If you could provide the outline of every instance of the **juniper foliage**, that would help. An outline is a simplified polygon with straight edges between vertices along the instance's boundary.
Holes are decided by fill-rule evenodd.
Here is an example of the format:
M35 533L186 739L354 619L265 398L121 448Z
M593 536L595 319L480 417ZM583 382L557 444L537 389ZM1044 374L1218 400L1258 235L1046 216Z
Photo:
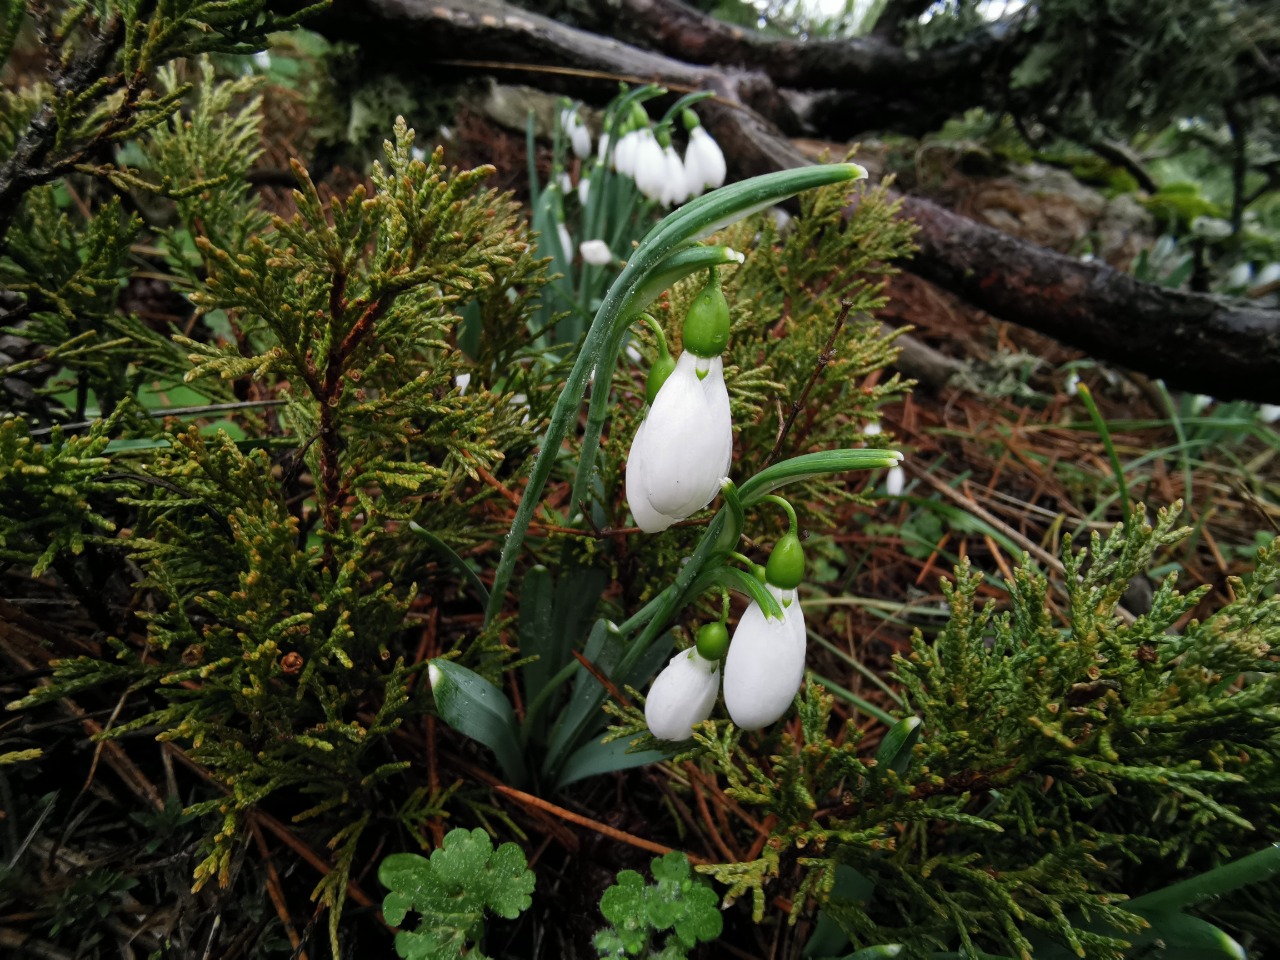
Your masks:
M1280 549L1263 547L1253 576L1231 581L1235 599L1210 617L1175 628L1203 597L1204 589L1181 594L1171 573L1160 585L1149 613L1134 618L1120 606L1129 580L1148 569L1156 552L1183 538L1176 507L1160 512L1154 524L1121 525L1078 551L1064 540L1065 594L1057 598L1027 557L1008 583L1008 607L975 604L983 578L964 563L944 586L952 616L935 640L916 635L911 655L897 661L910 722L892 747L893 730L872 759L854 719L832 730L832 699L812 681L799 697L800 738L784 734L773 757L750 752L729 721L709 720L694 730L698 746L689 755L726 779L725 793L747 808L777 817L756 860L698 867L727 886L728 900L751 895L757 920L763 917L768 885L785 882L798 914L812 896L858 948L901 943L904 957L924 957L935 951L1028 957L1054 943L1088 958L1119 958L1147 922L1123 902L1151 887L1153 877L1203 871L1260 848L1280 787L1277 768L1280 697L1273 649L1280 637ZM639 714L616 708L615 736L633 737L644 728ZM858 896L840 892L836 877L852 869ZM635 748L655 745L642 735Z

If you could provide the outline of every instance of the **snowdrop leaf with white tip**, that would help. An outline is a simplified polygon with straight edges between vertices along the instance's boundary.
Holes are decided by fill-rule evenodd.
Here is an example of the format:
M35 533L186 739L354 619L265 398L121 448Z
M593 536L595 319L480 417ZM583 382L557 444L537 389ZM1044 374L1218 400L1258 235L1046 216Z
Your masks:
M457 731L483 744L493 751L508 782L518 785L526 781L526 770L523 753L519 745L517 721L509 700L501 690L474 672L450 660L437 658L429 662L428 675L438 713L443 721Z
M845 448L806 454L773 464L739 486L738 492L744 507L749 507L771 492L789 483L831 473L863 469L890 468L903 459L901 452L890 450L853 449Z
M919 717L911 716L898 721L885 735L876 754L877 770L891 770L900 775L905 774L910 764L912 752L922 733L922 722Z

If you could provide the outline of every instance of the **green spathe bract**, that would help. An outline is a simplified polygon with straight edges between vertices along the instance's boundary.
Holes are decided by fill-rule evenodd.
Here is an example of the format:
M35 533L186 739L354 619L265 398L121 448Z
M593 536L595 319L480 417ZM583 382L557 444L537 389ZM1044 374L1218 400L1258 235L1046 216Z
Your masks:
M707 283L695 297L686 315L683 327L683 340L685 349L702 358L712 358L720 356L728 345L730 330L730 317L728 303L722 290L717 272L713 268Z

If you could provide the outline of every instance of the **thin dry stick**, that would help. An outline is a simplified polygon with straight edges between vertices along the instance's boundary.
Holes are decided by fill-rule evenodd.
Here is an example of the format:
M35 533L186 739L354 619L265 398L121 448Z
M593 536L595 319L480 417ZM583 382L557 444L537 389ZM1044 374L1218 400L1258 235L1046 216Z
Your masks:
M851 301L843 300L841 304L841 310L823 350L819 355L814 369L799 398L792 403L790 412L780 430L774 446L766 460L764 466L771 464L780 454L786 438L800 412L805 406L812 389L827 367L835 356L834 348L835 342L847 319L853 305Z
M269 831L301 858L324 876L328 876L334 869L323 858L291 832L285 825L267 813L257 809L250 811L248 819L251 824L255 823ZM226 787L214 780L208 770L185 754L181 749L171 743L165 743L164 747L174 758L208 782L225 792L229 792ZM366 907L375 906L373 901L353 880L347 883L347 895L359 905Z
M250 821L249 827L267 870L267 892L290 941L296 957L300 960L308 960L307 952L301 949L301 940L293 925L281 888L280 880L261 830L256 822Z
M617 841L661 855L674 852L674 848L642 838L573 812L532 795L503 784L495 784L494 789L528 806L554 815L564 820L587 828ZM708 860L694 854L685 852L685 856L694 864L708 864Z

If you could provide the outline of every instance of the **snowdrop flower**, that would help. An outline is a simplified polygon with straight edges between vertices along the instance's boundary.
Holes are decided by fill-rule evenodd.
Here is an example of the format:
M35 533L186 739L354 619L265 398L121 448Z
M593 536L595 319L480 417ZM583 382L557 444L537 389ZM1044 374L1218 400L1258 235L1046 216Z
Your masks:
M613 260L613 254L604 240L595 239L582 242L578 247L584 261L591 265L601 266L610 264Z
M724 185L727 172L725 158L719 146L710 135L699 125L689 130L689 139L684 161L689 184L695 195L700 194L704 188L714 189Z
M577 195L581 206L585 208L587 205L590 188L590 176L584 174L580 179L577 185Z
M613 169L619 173L634 178L635 158L641 139L640 130L631 130L622 135L614 151Z
M758 730L778 720L789 708L803 680L806 650L805 621L795 589L785 589L770 584L766 587L783 608L783 619L768 618L758 603L753 602L739 621L731 642L724 669L724 692L726 707L734 723L743 730Z
M1215 398L1207 395L1199 394L1192 397L1190 403L1190 407L1192 415L1198 415L1202 413L1210 406L1216 402Z
M1280 280L1280 263L1273 263L1268 264L1259 271L1254 282L1254 286L1259 287L1264 287L1274 283Z
M646 127L639 132L634 154L632 175L640 192L650 200L660 200L665 189L668 172L666 160L663 151L651 129Z
M1080 378L1077 372L1072 371L1065 380L1064 388L1067 395L1072 397L1077 396L1079 392Z
M557 223L557 232L560 245L566 259L570 259L572 256L573 247L571 235L564 223Z
M1228 274L1226 281L1228 286L1232 288L1243 288L1249 286L1253 275L1253 268L1251 263L1245 261L1235 265Z
M900 465L896 465L888 469L885 480L885 485L886 493L890 496L897 496L901 495L905 486L905 472Z
M864 435L871 436L882 434L882 427L879 420L869 420L866 424L863 430Z
M561 193L567 195L571 193L573 189L572 181L569 175L566 171L561 170L556 175L556 182L560 189Z
M728 342L730 324L728 306L714 270L707 284L695 297L686 316L683 329L685 350L673 367L658 325L653 324L660 340L660 356L651 369L649 381L650 409L636 432L626 463L626 499L638 526L646 532L657 532L705 507L716 495L731 463L733 439L729 400L723 377L722 354Z
M263 50L254 53L252 58L256 66L263 71L269 70L271 65L271 56L267 50Z
M1280 420L1280 405L1264 404L1259 405L1258 412L1258 416L1264 423L1271 424Z
M471 379L471 373L464 373L456 376L455 381L460 396L465 394L469 386Z
M580 158L584 158L590 153L591 147L590 133L579 117L576 109L568 108L561 111L560 116L560 124L569 140L574 153Z
M626 467L626 497L638 526L647 533L659 532L705 507L719 491L721 478L727 475L732 455L732 429L728 394L723 378L722 358L701 359L686 349L659 390L633 441Z
M1200 215L1193 219L1190 225L1191 230L1194 235L1208 239L1224 239L1232 235L1232 228L1231 223L1224 219Z
M715 704L720 684L720 661L705 659L695 647L675 654L655 680L646 699L645 716L651 733L659 739L675 741L686 740L692 736L692 725L708 718Z
M690 194L685 167L672 145L668 144L663 149L665 168L664 183L660 201L665 206L675 206L683 203L688 199Z

